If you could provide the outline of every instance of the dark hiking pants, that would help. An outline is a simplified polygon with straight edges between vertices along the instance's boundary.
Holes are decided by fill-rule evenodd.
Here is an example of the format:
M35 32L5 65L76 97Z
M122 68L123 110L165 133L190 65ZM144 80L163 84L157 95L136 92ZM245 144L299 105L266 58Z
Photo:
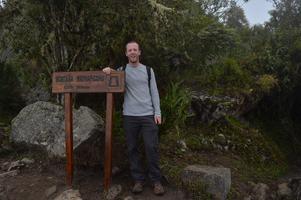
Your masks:
M130 166L131 174L135 182L136 181L140 181L145 182L145 174L143 169L142 169L139 150L139 138L142 137L144 143L146 158L147 158L149 178L153 183L161 180L161 175L159 165L158 139L158 127L154 120L154 116L153 115L149 116L124 116L124 128L126 136Z

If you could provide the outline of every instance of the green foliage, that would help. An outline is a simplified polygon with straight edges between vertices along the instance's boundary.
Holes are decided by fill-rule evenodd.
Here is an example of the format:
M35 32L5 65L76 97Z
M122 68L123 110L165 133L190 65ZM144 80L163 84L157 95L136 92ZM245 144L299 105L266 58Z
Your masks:
M245 90L248 90L252 85L252 78L249 72L242 67L235 59L231 58L227 58L221 62L213 65L209 67L207 67L206 71L203 71L203 74L195 78L201 82L199 84L205 86L210 93L220 93L227 94L236 95L240 93Z
M6 64L0 62L0 112L0 116L6 115L10 115L16 112L20 109L22 108L23 103L20 96L20 88L19 81L17 78L12 66L8 65L4 65Z
M239 7L236 3L232 3L230 7L226 12L224 18L226 25L232 28L234 28L240 31L244 28L247 28L248 26L249 25L245 15L244 12L243 8Z
M21 2L9 0L0 12L2 17L1 24L0 45L4 49L8 47L14 51L15 55L12 60L16 59L20 64L19 70L24 74L30 74L24 82L35 83L39 79L38 72L43 73L49 85L51 73L55 71L86 70L97 69L101 66L119 66L124 64L124 46L126 41L134 39L140 41L143 52L143 62L155 68L159 68L158 72L166 75L166 67L170 67L170 59L176 56L181 57L185 64L195 68L217 56L224 55L226 49L233 48L234 40L233 33L227 29L214 17L206 15L206 12L213 14L221 13L223 9L229 6L229 1L215 2L197 2L189 0L179 1L156 1L150 0L121 2L123 1L92 0L84 1L80 0L64 1L49 1L27 0ZM38 73L29 73L33 65L37 64Z
M277 117L275 117L275 114L271 112L267 112L259 116L257 115L249 116L249 120L252 122L253 126L256 126L265 136L267 138L275 143L284 155L286 159L290 161L290 162L294 162L296 158L300 155L301 151L301 139L299 134L301 129L301 126L289 117L284 117L280 119Z
M189 90L185 88L181 85L181 81L176 83L172 83L169 85L163 98L161 98L161 108L162 112L163 120L162 130L163 132L167 130L172 129L176 130L179 135L180 129L181 128L183 128L187 119L189 116L189 110L191 99L191 95Z
M273 163L277 165L282 164L285 160L284 154L280 150L278 146L271 140L265 137L264 137L263 133L258 130L247 127L243 125L238 121L228 116L227 120L229 124L225 125L226 126L220 125L215 128L217 132L222 132L225 136L229 137L234 146L233 150L237 153L246 161L250 163L251 162L255 164L267 165L271 165Z
M275 87L278 85L278 81L277 78L274 77L276 76L265 74L261 76L260 76L258 80L257 79L256 83L263 92L268 93Z
M223 67L221 76L219 77L220 81L220 82L224 82L223 85L230 86L243 87L247 85L249 80L247 79L249 78L246 73L237 62L236 60L232 59L226 59L224 63L223 62Z
M115 136L117 136L120 140L125 141L125 137L123 129L122 113L119 109L118 111L115 111L114 114L113 132Z

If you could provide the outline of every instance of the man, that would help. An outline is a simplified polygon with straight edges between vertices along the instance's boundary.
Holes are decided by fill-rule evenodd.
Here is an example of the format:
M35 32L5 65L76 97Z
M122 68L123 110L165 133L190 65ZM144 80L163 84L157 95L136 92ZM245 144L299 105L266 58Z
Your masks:
M127 42L125 54L128 59L128 64L123 69L125 72L125 87L126 89L124 97L123 110L123 115L124 127L127 143L131 174L134 181L134 185L131 192L137 193L141 193L146 179L141 164L138 148L139 137L142 137L144 144L146 156L148 164L148 174L153 186L153 190L156 195L160 195L164 194L164 189L161 183L161 174L159 166L158 137L158 124L161 124L161 116L159 95L153 70L140 63L140 59L141 51L139 45L136 41ZM110 74L111 68L108 67L103 69L104 73Z

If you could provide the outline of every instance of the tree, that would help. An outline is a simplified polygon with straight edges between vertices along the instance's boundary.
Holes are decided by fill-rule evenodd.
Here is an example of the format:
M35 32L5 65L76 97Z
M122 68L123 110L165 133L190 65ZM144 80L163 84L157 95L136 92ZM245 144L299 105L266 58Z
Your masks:
M230 7L230 8L227 9L224 16L224 21L226 25L230 27L239 30L237 31L241 31L243 28L247 28L249 25L249 24L244 13L244 10L235 3L232 3Z

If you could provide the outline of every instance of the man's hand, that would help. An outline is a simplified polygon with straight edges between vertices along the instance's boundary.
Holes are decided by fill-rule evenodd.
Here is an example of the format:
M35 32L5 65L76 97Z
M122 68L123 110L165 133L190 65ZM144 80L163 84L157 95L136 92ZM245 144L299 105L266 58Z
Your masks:
M154 116L155 123L159 125L161 124L161 116Z
M106 74L110 74L112 70L113 72L114 70L109 67L105 67L102 71Z

